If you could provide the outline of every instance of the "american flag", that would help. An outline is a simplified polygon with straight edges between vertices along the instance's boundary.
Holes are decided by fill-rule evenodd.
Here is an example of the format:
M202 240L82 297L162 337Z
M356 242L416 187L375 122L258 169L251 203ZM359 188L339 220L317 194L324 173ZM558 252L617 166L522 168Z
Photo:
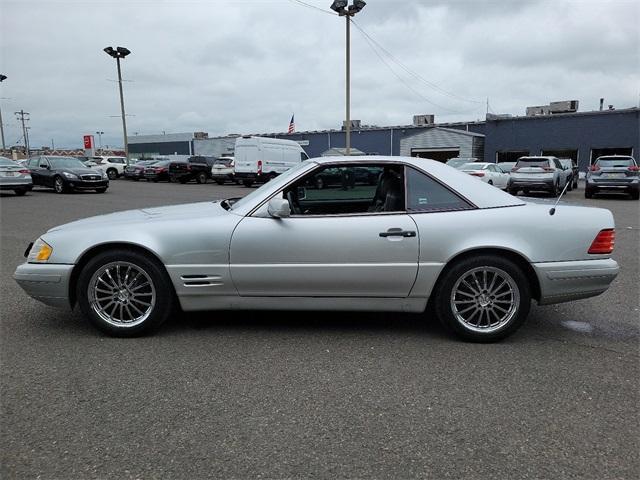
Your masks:
M295 132L295 126L294 119L294 115L292 115L289 125L288 130L288 134L291 134Z

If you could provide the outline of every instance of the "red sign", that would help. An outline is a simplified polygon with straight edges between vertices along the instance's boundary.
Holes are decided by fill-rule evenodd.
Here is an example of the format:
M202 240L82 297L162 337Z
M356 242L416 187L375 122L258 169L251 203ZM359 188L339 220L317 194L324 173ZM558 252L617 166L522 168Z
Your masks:
M83 140L84 138L84 147L85 149L89 149L93 148L93 136L91 135L84 135Z

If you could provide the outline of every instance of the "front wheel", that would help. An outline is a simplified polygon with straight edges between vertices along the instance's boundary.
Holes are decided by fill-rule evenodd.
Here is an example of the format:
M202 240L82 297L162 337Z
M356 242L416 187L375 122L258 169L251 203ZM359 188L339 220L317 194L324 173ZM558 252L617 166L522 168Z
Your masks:
M518 189L512 188L508 188L508 193L514 196L516 196L518 193Z
M196 176L196 182L199 184L203 184L207 183L207 176L203 171Z
M220 179L217 179L216 182L219 185L224 185L225 181Z
M553 197L557 197L559 193L559 184L555 182L551 188L550 193Z
M90 260L82 270L78 278L76 293L79 305L83 313L95 327L107 334L120 337L131 337L151 332L159 327L169 316L175 303L173 290L169 278L160 264L146 255L137 252L117 249L100 253Z
M529 312L531 299L529 282L519 267L511 261L494 255L481 255L462 260L447 269L439 281L434 294L436 315L445 327L463 339L475 342L491 342L500 340L514 333L524 322Z
M15 189L14 192L16 196L24 196L27 192L27 190L25 189Z
M95 189L96 193L105 193L107 191L107 187L100 187L102 188L97 188Z
M242 182L245 187L250 187L252 186L254 182L250 180L245 180Z
M54 188L55 192L61 194L67 192L68 190L63 180L60 176L56 176L54 180Z
M593 191L591 189L585 188L584 194L585 196L585 198L590 199L593 197Z
M634 200L639 200L640 198L640 192L639 190L635 190L630 192L631 198Z
M114 180L118 178L118 173L116 169L112 168L111 168L106 171L107 175L110 180Z

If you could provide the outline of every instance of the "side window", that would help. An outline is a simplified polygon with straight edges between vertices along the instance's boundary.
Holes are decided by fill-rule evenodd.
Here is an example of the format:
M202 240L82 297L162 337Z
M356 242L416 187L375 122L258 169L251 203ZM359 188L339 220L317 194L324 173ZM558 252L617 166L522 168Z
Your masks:
M308 156L305 152L300 152L301 160L302 161L304 161L310 158Z
M33 157L35 158L31 158L28 162L28 166L32 168L38 168L39 166L40 157Z
M445 187L428 176L412 168L406 167L407 191L407 212L421 212L440 211L469 209L473 207L457 195Z
M387 212L404 211L404 188L403 169L400 165L347 165L322 167L294 184L285 191L285 196L289 201L293 215L330 215Z
M553 159L553 164L554 164L556 168L561 170L563 169L561 163L560 165L560 161L557 159Z
M44 157L40 157L38 162L40 167L42 168L46 168L50 166L50 164L48 160Z

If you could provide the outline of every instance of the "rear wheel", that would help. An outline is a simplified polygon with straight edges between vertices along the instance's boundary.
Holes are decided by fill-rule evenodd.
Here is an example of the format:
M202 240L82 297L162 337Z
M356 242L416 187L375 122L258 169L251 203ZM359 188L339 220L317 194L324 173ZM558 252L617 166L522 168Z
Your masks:
M589 199L593 197L593 193L594 193L592 189L586 188L585 187L584 195L586 196L584 197Z
M27 189L15 189L14 192L16 196L23 196L27 193Z
M554 183L550 191L550 194L555 197L557 197L559 193L559 185L556 181L556 183Z
M196 182L199 184L203 184L207 183L207 177L206 173L202 172L200 172L196 177Z
M491 180L489 180L488 183L489 185L493 185L493 181Z
M161 265L155 260L135 251L113 250L98 254L83 268L78 279L76 295L82 311L96 328L112 336L129 337L151 332L159 327L169 316L175 303L173 290L169 279Z
M107 175L110 180L114 180L118 178L118 174L116 169L112 168L108 168L106 174L107 172Z
M436 314L445 327L460 337L473 342L490 342L500 340L514 333L524 322L529 312L531 299L529 282L519 267L510 260L492 255L481 255L461 260L445 271L435 290L434 303Z
M567 191L572 191L573 189L573 183L570 179L567 183L568 187L567 186Z
M98 193L105 193L107 191L107 187L100 187L102 188L97 188L94 190Z
M252 186L254 182L251 180L245 180L241 183L246 187L250 187Z
M217 179L216 182L219 185L224 185L225 182L223 181L225 180Z
M635 190L630 192L631 198L634 200L638 200L640 197L640 192L639 190Z
M517 195L519 190L514 188L509 188L507 192L514 196L516 196Z

